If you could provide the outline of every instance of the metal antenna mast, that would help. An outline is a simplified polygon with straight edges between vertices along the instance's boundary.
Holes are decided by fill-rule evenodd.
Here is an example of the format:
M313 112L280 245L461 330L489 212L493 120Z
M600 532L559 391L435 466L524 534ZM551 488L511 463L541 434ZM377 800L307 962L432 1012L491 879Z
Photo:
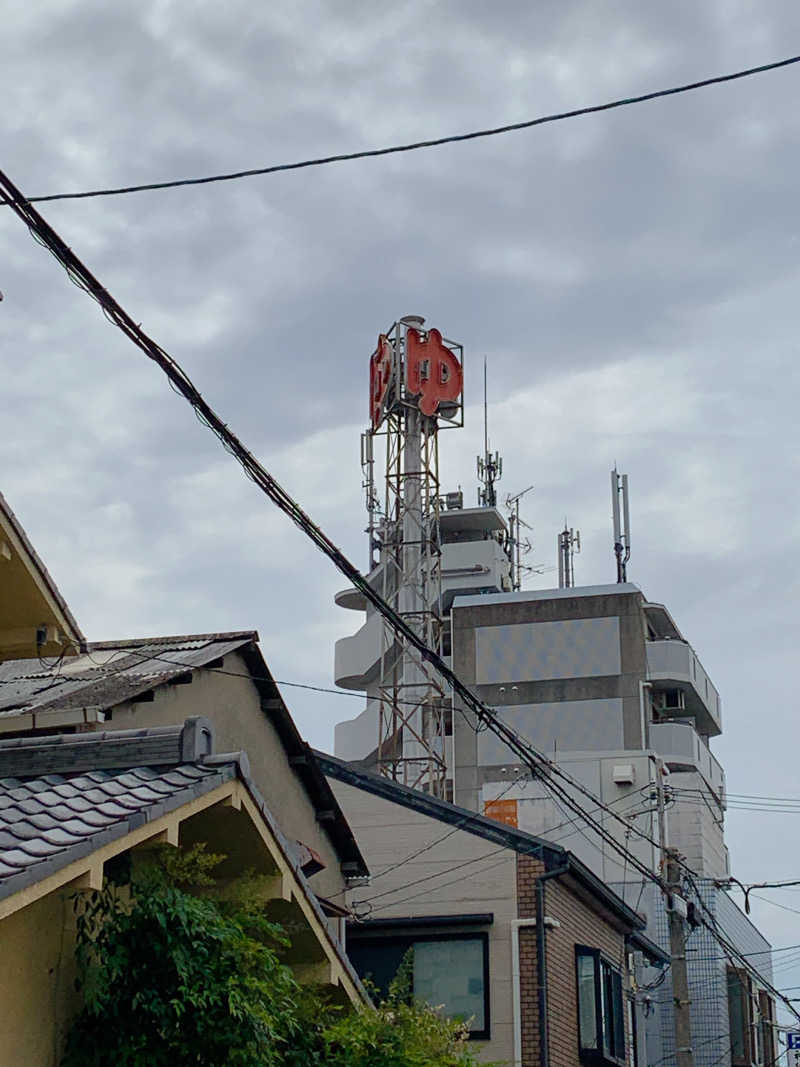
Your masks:
M559 588L569 588L575 586L574 563L574 555L580 553L580 532L568 527L565 518L565 526L558 536L558 560Z
M614 550L617 567L617 583L623 583L627 581L627 566L631 552L628 489L628 475L619 475L616 467L611 471L612 513L614 536ZM620 496L622 500L622 522L620 515Z
M509 540L512 556L512 586L513 590L521 589L523 570L530 571L534 569L523 565L521 561L522 555L529 553L532 547L530 540L522 537L521 528L532 529L520 516L520 500L535 487L531 485L522 491L506 498L506 506L509 511Z
M497 507L497 496L495 484L502 477L503 463L502 458L498 452L491 453L489 449L488 420L487 360L484 356L484 455L477 457L477 474L482 486L478 491L478 502L481 507Z
M438 330L423 330L424 318L406 315L380 337L370 365L370 425L361 443L370 537L370 580L419 638L441 654L442 643L438 439L440 424L463 425L462 378L463 347L442 337ZM378 763L381 773L408 786L444 797L447 766L445 717L449 702L435 672L410 641L397 637L393 629L383 621L378 680ZM383 503L375 487L375 439L384 436L386 461Z

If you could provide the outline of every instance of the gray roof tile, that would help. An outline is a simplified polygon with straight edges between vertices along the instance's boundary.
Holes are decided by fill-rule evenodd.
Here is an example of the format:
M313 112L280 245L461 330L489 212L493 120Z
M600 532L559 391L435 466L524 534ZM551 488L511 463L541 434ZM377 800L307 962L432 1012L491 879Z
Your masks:
M55 828L63 824L63 818L53 814L53 808L47 811L31 815L25 822L36 830L46 830Z
M80 790L68 781L66 781L61 784L54 786L52 791L60 797L65 798L76 797L80 795Z
M31 864L32 858L29 853L17 848L11 848L0 853L0 862L8 865L14 868L25 868Z
M42 832L39 838L50 844L60 847L68 846L77 842L84 834L75 835L68 832L61 827L58 827L53 829Z
M6 825L16 840L17 847L20 842L39 837L43 831L35 826L27 819L22 819Z
M63 846L49 842L41 838L36 838L25 841L21 850L24 854L35 859L48 857L57 854ZM69 844L74 844L75 840L70 840Z
M30 817L29 814L22 811L17 806L12 806L0 812L0 824L10 825L22 820L26 820Z

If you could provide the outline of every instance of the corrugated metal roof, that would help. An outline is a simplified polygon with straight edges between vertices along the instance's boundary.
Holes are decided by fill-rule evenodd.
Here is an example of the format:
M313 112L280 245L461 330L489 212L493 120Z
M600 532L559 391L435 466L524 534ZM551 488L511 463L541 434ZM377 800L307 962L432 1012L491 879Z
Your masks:
M170 637L89 644L87 653L48 666L38 659L12 660L0 663L0 718L43 710L94 708L108 708L140 693L220 658L258 639L254 631Z

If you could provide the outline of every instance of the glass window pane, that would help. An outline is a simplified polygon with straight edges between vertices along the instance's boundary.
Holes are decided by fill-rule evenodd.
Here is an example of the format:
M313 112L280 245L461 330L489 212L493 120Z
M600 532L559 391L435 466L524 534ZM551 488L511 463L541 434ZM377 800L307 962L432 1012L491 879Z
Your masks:
M486 1029L484 978L484 941L480 939L414 941L413 986L414 995L435 1007L441 1007L447 1016L465 1021L472 1018L471 1028L474 1032Z
M586 1049L597 1049L598 1045L595 982L595 956L586 954L578 954L577 962L579 1032L580 1047Z
M368 979L377 986L381 995L386 996L390 984L395 977L404 955L410 946L411 940L402 942L390 941L359 941L354 938L348 942L347 953L361 979Z
M745 1062L746 1042L746 1021L744 997L744 990L740 979L735 970L729 968L727 973L728 1001L732 1058L734 1064Z

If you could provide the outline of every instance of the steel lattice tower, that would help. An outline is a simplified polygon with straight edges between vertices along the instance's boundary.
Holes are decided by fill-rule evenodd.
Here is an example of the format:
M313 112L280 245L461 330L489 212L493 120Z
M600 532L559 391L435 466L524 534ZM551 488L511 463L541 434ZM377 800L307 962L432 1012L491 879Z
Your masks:
M369 518L370 554L370 580L428 647L442 653L442 600L439 525L440 500L438 434L441 425L462 426L462 346L442 338L437 330L423 331L423 319L407 315L381 336L371 363L371 425L362 438L362 460ZM447 773L446 739L450 700L437 677L417 651L384 624L381 643L377 758L381 773L408 786L444 796ZM385 457L383 494L376 485L375 463L383 444Z

